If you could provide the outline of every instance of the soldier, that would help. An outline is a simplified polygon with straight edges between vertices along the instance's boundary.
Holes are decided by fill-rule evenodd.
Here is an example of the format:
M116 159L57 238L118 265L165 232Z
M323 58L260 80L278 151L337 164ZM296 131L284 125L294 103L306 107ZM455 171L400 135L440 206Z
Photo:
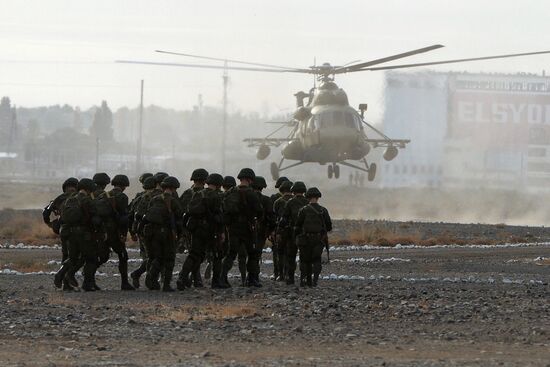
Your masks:
M60 235L60 228L62 224L60 219L61 211L61 207L67 198L77 192L78 179L71 177L62 183L62 189L63 193L58 196L47 205L43 210L42 214L44 223L50 227L55 234ZM63 288L78 287L74 274L67 274L68 276L63 281ZM68 259L68 253L67 242L65 237L60 237L62 250L62 264ZM51 217L52 212L55 216L55 218L52 222ZM68 278L72 275L72 279Z
M225 176L223 180L223 184L222 187L224 191L224 193L228 191L232 188L236 186L236 181L234 177L232 176Z
M285 281L287 272L286 269L287 262L286 255L288 246L291 239L291 230L289 226L285 225L282 219L286 203L293 197L291 193L292 182L287 181L282 183L279 189L282 195L279 199L276 200L273 206L277 225L275 235L275 240L278 260L274 274L276 273L275 280L280 281ZM275 268L275 261L274 266Z
M145 214L148 205L153 196L160 194L162 190L156 188L156 180L152 175L145 179L142 186L144 190L133 202L130 206L133 213L132 228L133 236L138 237L140 248L140 255L142 258L142 262L139 268L131 272L130 276L132 280L132 285L136 288L140 288L140 277L147 271L148 257L148 247L147 240L143 234L142 218Z
M256 244L255 249L257 253L258 261L258 269L261 265L261 259L267 238L273 238L273 234L275 227L275 215L273 210L273 206L271 198L262 194L262 190L266 188L267 186L265 179L260 176L256 176L252 186L258 197L262 206L263 212L258 221L258 228L256 238ZM260 283L258 276L257 283Z
M94 291L98 288L95 283L95 272L97 268L97 248L93 233L100 226L101 221L96 212L90 195L94 189L94 184L92 180L87 178L82 178L77 185L78 192L66 199L61 209L61 217L62 225L60 230L61 236L66 238L68 249L68 258L63 264L60 270L55 274L54 281L55 286L59 288L65 277L73 268L81 266L81 258L85 262L83 271L84 277L82 288L85 291Z
M202 168L193 170L190 180L193 181L193 185L182 193L180 200L181 206L184 211L184 224L183 235L181 241L181 248L190 250L192 243L191 234L187 228L187 219L186 211L193 194L204 189L209 172ZM199 267L198 269L194 269L192 276L193 280L193 285L198 288L203 287L203 285Z
M304 183L299 180L292 185L291 190L294 196L285 205L282 216L281 227L290 229L290 239L287 244L286 249L287 270L286 279L286 285L294 285L294 278L296 267L296 258L298 250L296 239L295 226L299 210L304 206L308 204L308 200L303 196L306 191L306 187Z
M274 271L273 276L274 281L280 277L278 272L280 267L279 252L277 243L275 238L271 238L270 240L272 244L272 251ZM275 184L275 188L280 190L278 192L270 196L272 207L278 199L282 197L282 192L281 194L280 187L282 183L290 180L285 176L278 178Z
M258 219L262 214L262 209L261 204L257 196L253 191L250 186L254 180L255 174L253 170L249 168L243 168L237 177L240 181L240 185L233 188L228 191L224 200L224 222L228 225L229 239L229 251L223 262L223 267L222 280L226 286L229 285L227 276L239 252L246 252L247 256L246 270L248 271L248 276L241 279L244 285L247 278L248 284L254 286L259 286L259 269L257 252L255 248L255 238L257 231Z
M222 205L222 199L220 189L223 183L223 176L214 173L209 175L206 180L207 188L200 191L195 191L188 205L186 212L188 219L187 227L192 236L191 247L188 255L182 266L177 282L177 289L181 291L192 285L188 275L195 273L207 256L212 261L213 275L211 284L212 288L225 288L225 285L220 283L221 273L221 247L223 242L224 236Z
M113 188L109 191L103 192L96 200L96 204L98 212L102 217L106 233L106 240L102 242L99 248L99 258L100 266L109 260L111 250L117 254L119 262L118 267L121 278L121 290L136 290L128 281L128 254L125 243L128 231L128 198L124 191L129 185L129 180L127 176L123 175L116 175L111 182Z
M323 248L328 240L327 235L332 229L332 223L327 209L317 204L322 195L318 188L312 187L307 190L306 197L309 201L309 204L300 209L296 223L297 242L300 249L300 258L301 286L317 286L319 277L322 268L321 261Z
M92 179L95 185L94 191L92 196L92 200L98 197L104 192L106 187L111 181L110 177L105 173L101 172L103 173L95 173Z
M144 191L138 192L135 197L131 201L129 205L128 214L129 226L128 224L130 234L133 241L135 242L139 240L136 231L137 226L134 222L135 218L135 210L137 206L140 196L144 194L146 190L144 188ZM143 185L145 181L148 177L152 177L154 175L151 173L143 173L139 178L139 183ZM140 256L142 253L142 245L140 242Z
M163 279L162 291L169 292L175 291L170 284L176 256L176 245L178 238L182 235L183 223L182 225L183 212L180 202L175 196L177 189L181 186L176 177L169 176L164 179L161 184L163 191L162 193L153 197L150 202L143 220L144 226L143 232L150 244L148 253L149 259L148 269L145 282L148 289L153 290L159 290L160 286L158 278L162 271Z

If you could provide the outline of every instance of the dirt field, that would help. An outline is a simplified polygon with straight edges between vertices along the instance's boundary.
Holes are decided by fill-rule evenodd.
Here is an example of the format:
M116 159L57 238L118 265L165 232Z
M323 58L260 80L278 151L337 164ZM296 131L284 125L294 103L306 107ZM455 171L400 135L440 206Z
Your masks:
M322 283L315 289L290 287L268 279L272 272L271 255L264 254L263 289L240 288L237 278L232 278L233 288L227 290L195 289L168 294L141 289L136 292L120 292L115 262L102 267L98 282L104 290L94 293L64 293L53 288L51 272L57 270L60 253L55 249L0 249L0 325L0 364L10 366L53 366L62 365L97 366L291 366L550 366L550 244L492 248L487 246L427 248L342 248L331 253L331 263L324 266ZM131 269L138 266L138 254L131 251ZM181 266L184 255L178 255L177 267ZM475 227L463 227L462 232L472 231ZM30 275L41 271L47 274Z

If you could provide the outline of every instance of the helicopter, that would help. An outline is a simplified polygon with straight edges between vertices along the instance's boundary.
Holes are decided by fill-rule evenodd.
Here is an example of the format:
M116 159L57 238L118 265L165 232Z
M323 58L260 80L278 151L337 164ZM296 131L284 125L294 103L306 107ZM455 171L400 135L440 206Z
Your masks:
M329 179L340 177L340 165L366 172L369 182L375 179L377 167L376 163L369 164L366 157L373 148L386 148L383 157L387 162L395 159L400 150L410 143L410 139L392 139L365 120L365 113L368 108L368 104L360 104L357 110L350 106L346 92L335 83L335 76L339 74L368 71L377 71L486 60L544 54L550 53L550 51L541 51L439 61L383 66L376 66L392 61L435 50L445 46L437 44L369 61L356 61L340 66L334 66L329 63L302 68L291 67L220 58L168 51L155 50L160 53L214 61L222 61L224 65L212 65L173 63L148 61L116 60L122 63L214 69L234 70L260 72L312 74L316 82L308 93L301 91L295 94L296 102L296 109L291 120L278 123L283 125L263 138L247 138L243 140L250 147L257 148L257 160L264 160L269 157L272 147L282 147L281 151L282 159L278 162L272 162L270 166L271 175L274 180L278 179L281 172L306 163L328 164L327 175ZM286 137L276 138L272 136L284 128L289 128L290 132ZM283 167L285 160L297 161Z

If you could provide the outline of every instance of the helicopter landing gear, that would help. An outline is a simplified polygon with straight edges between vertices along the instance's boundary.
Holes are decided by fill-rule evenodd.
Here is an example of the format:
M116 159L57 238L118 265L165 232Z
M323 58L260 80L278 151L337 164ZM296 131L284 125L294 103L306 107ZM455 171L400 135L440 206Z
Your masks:
M377 164L373 163L369 166L368 171L368 181L373 181L376 175Z
M285 166L287 167L282 167L283 161L284 163L284 158L281 160L279 164L272 162L270 166L271 176L272 174L272 178L275 182L280 176L280 172L287 169L298 166L306 162L300 161L296 163Z
M339 166L335 163L333 164L328 166L327 169L328 178L331 179L334 177L336 179L338 179L340 176L340 170Z
M362 171L367 173L368 175L368 181L372 181L374 180L376 175L377 165L373 163L369 165L364 157L362 161L364 163L365 167L366 168L360 167L358 166L344 161L340 162L342 165Z
M272 178L275 181L279 179L280 175L280 170L278 165L274 162L272 162L270 167Z

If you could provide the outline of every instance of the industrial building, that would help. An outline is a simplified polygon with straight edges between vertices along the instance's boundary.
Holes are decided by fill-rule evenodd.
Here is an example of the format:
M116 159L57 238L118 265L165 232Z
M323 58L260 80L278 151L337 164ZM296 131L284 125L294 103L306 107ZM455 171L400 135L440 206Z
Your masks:
M391 162L384 162L380 174L380 187L500 188L517 188L544 189L550 185L550 78L544 75L527 74L445 73L427 71L417 73L387 72L385 79L385 94L384 131L391 135L397 135L410 138L411 142L398 158Z

